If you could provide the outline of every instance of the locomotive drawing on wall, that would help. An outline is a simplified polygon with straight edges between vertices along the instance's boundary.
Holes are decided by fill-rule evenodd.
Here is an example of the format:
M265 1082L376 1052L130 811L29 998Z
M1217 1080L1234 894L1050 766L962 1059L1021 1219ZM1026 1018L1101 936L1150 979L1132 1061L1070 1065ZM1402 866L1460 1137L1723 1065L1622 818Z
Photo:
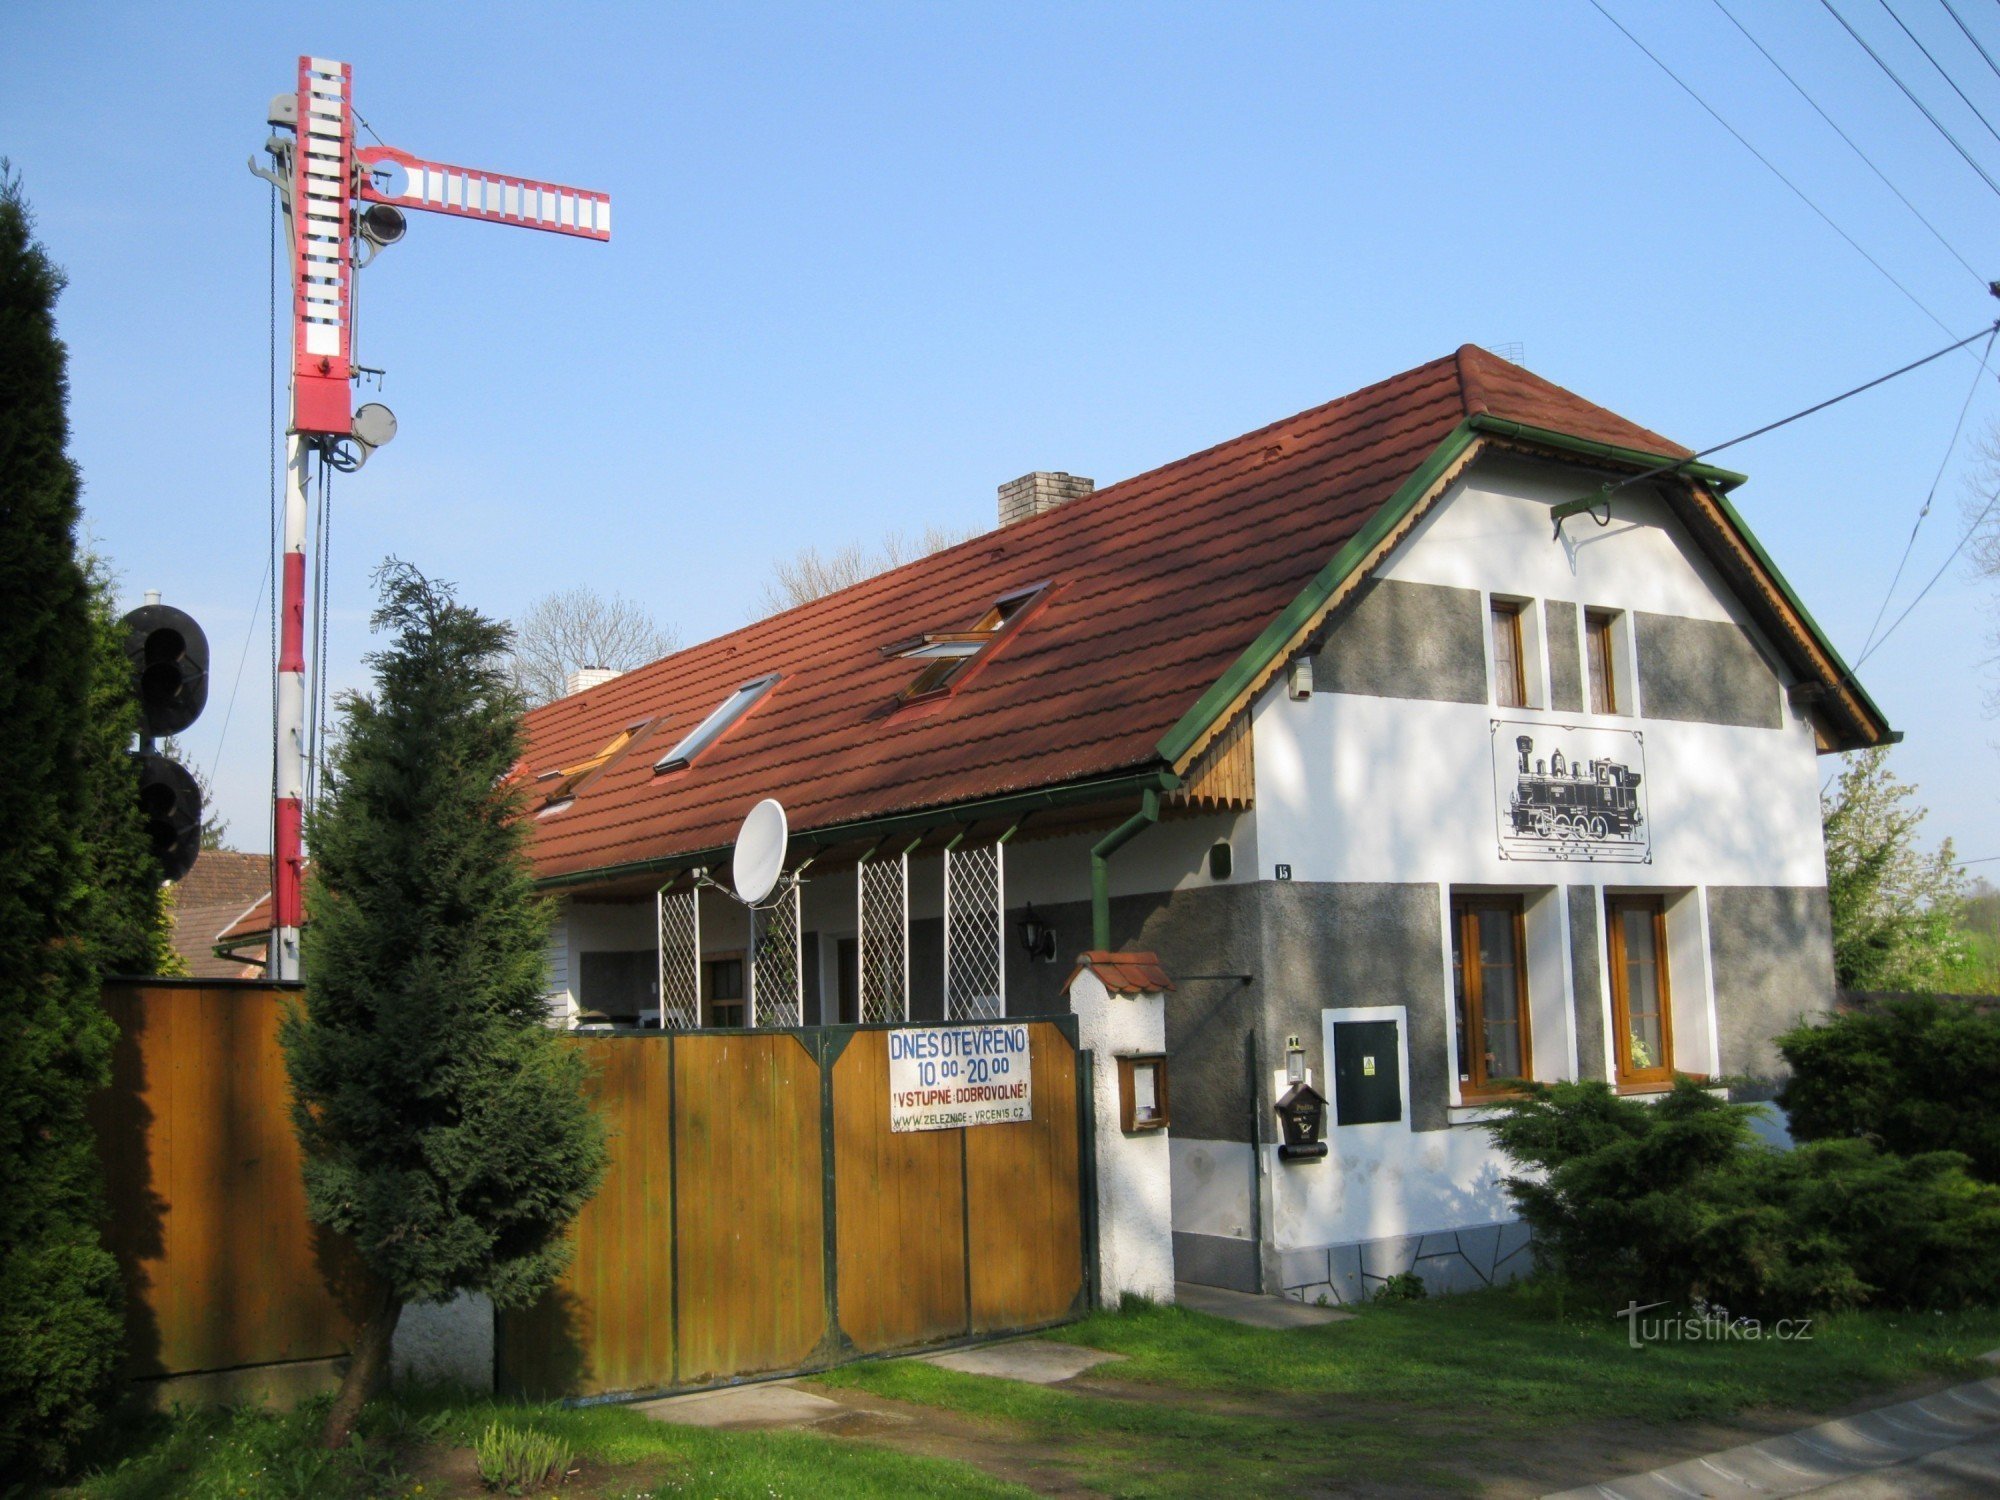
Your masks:
M1500 856L1504 859L1633 863L1650 863L1650 827L1647 820L1643 735L1640 731L1495 720L1491 722Z

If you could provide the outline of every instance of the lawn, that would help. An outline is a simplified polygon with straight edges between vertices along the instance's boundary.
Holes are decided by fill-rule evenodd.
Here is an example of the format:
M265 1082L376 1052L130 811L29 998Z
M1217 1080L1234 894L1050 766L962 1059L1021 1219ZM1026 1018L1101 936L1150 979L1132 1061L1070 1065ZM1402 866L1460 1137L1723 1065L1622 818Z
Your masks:
M951 1372L917 1360L871 1360L817 1376L814 1385L860 1410L821 1432L730 1433L667 1426L615 1405L574 1409L416 1391L369 1407L354 1451L329 1457L313 1446L320 1406L287 1415L253 1410L148 1418L113 1436L96 1471L62 1494L70 1500L175 1500L179 1497L465 1497L483 1494L469 1448L492 1421L563 1438L577 1457L563 1496L1003 1496L1042 1490L1150 1497L1318 1493L1527 1495L1720 1447L1895 1389L1992 1373L1976 1356L2000 1345L2000 1310L1944 1315L1858 1313L1818 1321L1805 1341L1627 1345L1624 1322L1571 1305L1563 1318L1548 1288L1531 1284L1476 1295L1364 1307L1353 1321L1287 1332L1250 1329L1182 1309L1137 1304L1092 1316L1047 1336L1125 1355L1064 1387L1045 1388Z
M1049 1389L960 1374L910 1360L852 1365L819 1377L820 1383L950 1412L1003 1427L1044 1453L1048 1470L1105 1493L1134 1497L1349 1490L1529 1493L1704 1450L1840 1408L1871 1392L1993 1373L1977 1356L2000 1345L2000 1310L1950 1315L1857 1313L1816 1322L1809 1340L1628 1345L1624 1321L1571 1308L1562 1320L1547 1286L1526 1284L1465 1296L1363 1308L1353 1322L1282 1332L1251 1329L1181 1309L1138 1305L1088 1318L1048 1336L1126 1355L1067 1388Z

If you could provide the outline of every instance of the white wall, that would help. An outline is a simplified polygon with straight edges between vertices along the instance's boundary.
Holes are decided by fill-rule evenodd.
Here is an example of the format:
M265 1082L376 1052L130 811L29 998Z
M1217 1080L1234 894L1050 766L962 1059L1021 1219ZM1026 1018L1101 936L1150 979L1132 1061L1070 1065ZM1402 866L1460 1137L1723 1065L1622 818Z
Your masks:
M1165 995L1110 995L1095 974L1085 969L1071 987L1071 1002L1078 1021L1080 1047L1094 1054L1094 1111L1098 1206L1099 1296L1109 1306L1128 1294L1164 1301L1173 1301L1173 1178L1167 1129L1128 1134L1122 1131L1118 1055L1165 1051Z

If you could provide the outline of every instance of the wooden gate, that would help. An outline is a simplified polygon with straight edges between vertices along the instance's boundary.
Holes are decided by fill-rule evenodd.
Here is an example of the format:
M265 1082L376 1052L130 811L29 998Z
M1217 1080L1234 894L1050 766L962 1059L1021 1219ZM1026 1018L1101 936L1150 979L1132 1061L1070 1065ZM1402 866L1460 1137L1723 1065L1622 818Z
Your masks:
M613 1136L606 1184L578 1220L571 1271L536 1307L500 1318L498 1372L503 1392L533 1396L608 1397L704 1386L750 1376L821 1368L858 1355L1047 1325L1082 1312L1088 1301L1087 1268L1094 1264L1088 1194L1088 1059L1079 1056L1072 1017L1029 1021L1032 1080L1030 1121L897 1134L889 1126L889 1039L894 1027L834 1027L782 1032L638 1033L577 1037L593 1061L597 1103Z

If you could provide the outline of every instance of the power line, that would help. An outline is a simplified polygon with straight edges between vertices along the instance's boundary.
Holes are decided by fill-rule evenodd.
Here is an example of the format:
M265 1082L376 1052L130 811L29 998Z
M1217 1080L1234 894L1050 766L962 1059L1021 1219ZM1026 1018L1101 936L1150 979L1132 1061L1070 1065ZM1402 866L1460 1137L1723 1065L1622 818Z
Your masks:
M1859 657L1848 674L1849 678L1873 654L1878 651L1900 624L1911 614L1948 570L1969 541L1981 528L2000 502L2000 487L1993 494L1961 535L1943 562L1911 602L1881 634L1870 648Z
M1978 51L1996 77L2000 77L2000 66L1968 26L1950 0L1939 0L1944 8L1967 38Z
M1951 327L1845 230L1822 208L1698 93L1628 29L1598 0L1590 0L1591 5L1753 155L1803 202L1913 304L1942 329L1951 333ZM2000 185L1995 185L1995 192L2000 194Z
M1926 118L1996 195L2000 197L2000 185L1913 91L1829 0L1821 0L1821 4Z
M1996 325L1994 332L1989 334L1978 370L1963 402L1946 448L1881 603L1864 640L1862 655L1866 655L1875 643L1875 635L1912 553L1917 536L1932 507L1937 491L1958 441L1971 405L1984 375L1993 350L1995 334L2000 334L2000 325Z
M1734 26L1868 167L1878 178L1981 286L1989 282L1900 189L1830 114L1748 29L1721 0L1713 0L1717 7Z
M1986 336L1990 340L2000 331L2000 321L1966 337L1855 387L1739 436L1697 451L1681 459L1646 470L1604 488L1602 494L1609 495L1631 485L1674 473L1699 460L1784 427L1804 418L1818 413L1932 363Z
M1936 59L1929 49L1886 0L1878 0L1883 8L1923 55L1933 68L1994 138L2000 143L2000 133L1959 86L1955 80Z

